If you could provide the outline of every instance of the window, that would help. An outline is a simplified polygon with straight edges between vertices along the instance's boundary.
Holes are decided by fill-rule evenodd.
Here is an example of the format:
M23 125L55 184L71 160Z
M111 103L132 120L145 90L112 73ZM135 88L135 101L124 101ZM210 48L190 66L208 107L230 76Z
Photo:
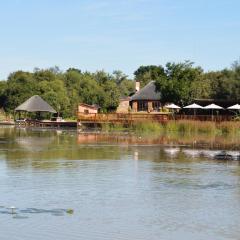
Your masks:
M148 102L146 101L138 101L138 111L148 111Z
M158 101L154 101L153 100L152 105L154 111L159 111L161 106L160 102Z

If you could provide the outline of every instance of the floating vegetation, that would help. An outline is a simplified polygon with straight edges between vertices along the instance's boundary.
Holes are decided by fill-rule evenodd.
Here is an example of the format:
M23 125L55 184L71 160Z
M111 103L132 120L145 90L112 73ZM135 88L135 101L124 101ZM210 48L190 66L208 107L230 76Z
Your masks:
M23 216L18 214L14 214L13 217L15 219L27 219L30 217L26 216Z
M29 214L49 214L53 216L63 216L67 214L73 214L75 210L71 209L47 209L33 208L19 209L15 207L8 207L0 206L1 209L2 207L2 210L0 210L0 215L2 214L13 215L11 216L15 219L25 219L29 218ZM23 214L25 215L20 215Z
M67 212L69 214L73 214L74 212L74 210L72 209L67 209L66 213Z

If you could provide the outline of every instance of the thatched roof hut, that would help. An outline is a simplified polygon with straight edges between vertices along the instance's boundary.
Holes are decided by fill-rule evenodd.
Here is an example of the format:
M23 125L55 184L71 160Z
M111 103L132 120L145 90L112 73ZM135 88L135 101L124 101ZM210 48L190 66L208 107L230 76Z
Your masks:
M160 101L161 97L161 93L157 91L156 90L155 81L151 81L145 86L137 92L132 96L131 97L130 101L138 101L147 100L147 101L151 100Z
M39 96L38 95L34 95L16 108L15 107L15 111L35 112L45 112L56 113L56 111L45 101Z
M145 86L134 94L130 99L130 106L131 106L133 111L135 112L144 111L150 112L154 111L156 112L160 110L161 104L160 99L161 101L161 93L157 91L156 90L155 81L151 81Z

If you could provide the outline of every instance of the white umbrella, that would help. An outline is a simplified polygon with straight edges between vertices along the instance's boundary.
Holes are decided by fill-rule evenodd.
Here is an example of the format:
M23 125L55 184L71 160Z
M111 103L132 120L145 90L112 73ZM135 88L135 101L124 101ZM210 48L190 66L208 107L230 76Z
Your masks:
M239 104L235 104L235 105L229 107L226 109L233 110L240 110L240 105Z
M212 111L212 121L213 119L213 110L217 110L224 109L222 107L217 105L213 103L211 104L210 104L204 107L204 109L211 109Z
M165 106L166 108L171 109L178 109L182 108L178 106L172 103L173 104L169 104Z
M174 118L175 120L174 114L174 110L182 108L172 103L170 104L165 105L166 108L171 109L172 109L173 120Z
M218 109L224 109L222 107L217 105L213 103L212 104L205 106L204 109L213 109L211 110L216 109L220 110Z
M190 109L202 109L203 107L197 104L193 103L193 104L183 107L183 108Z
M203 107L197 104L194 103L190 105L183 107L186 109L194 109L194 115L196 115L196 109L202 109Z

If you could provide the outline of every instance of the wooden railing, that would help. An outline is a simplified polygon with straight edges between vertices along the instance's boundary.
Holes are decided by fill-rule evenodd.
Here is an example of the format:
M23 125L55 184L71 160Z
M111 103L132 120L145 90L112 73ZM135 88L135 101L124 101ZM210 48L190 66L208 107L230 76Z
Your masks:
M101 114L103 113L91 114L79 113L77 114L78 118L78 121L84 123L125 123L142 122L146 121L165 122L169 120L186 120L207 121L213 121L217 122L226 121L230 121L234 120L234 117L230 115L213 115L215 116L209 115L183 115L177 114L173 115L168 113L113 113Z
M168 114L160 114L136 113L120 113L96 114L90 114L78 113L78 121L88 123L128 123L137 122L150 121L154 121L163 122L168 120Z

